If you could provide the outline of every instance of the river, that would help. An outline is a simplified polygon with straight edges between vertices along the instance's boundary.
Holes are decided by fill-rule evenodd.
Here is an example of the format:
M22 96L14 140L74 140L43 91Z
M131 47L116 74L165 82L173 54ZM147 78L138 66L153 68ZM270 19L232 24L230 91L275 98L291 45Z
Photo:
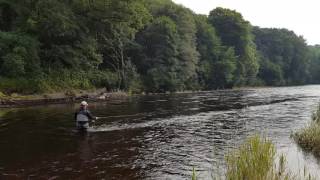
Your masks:
M311 154L302 152L290 137L291 133L305 126L310 120L311 113L316 109L320 98L320 85L307 86L272 88L259 88L164 95L156 95L132 97L124 100L114 100L102 103L90 103L90 109L96 116L114 116L107 119L103 119L96 122L87 134L80 134L75 129L74 112L78 106L73 104L42 106L24 108L0 109L0 179L91 179L190 179L192 168L196 168L200 179L209 179L211 174L223 173L224 158L225 154L241 144L247 137L258 133L269 137L276 145L279 154L286 153L289 167L294 171L306 167L309 172L320 177L320 163Z

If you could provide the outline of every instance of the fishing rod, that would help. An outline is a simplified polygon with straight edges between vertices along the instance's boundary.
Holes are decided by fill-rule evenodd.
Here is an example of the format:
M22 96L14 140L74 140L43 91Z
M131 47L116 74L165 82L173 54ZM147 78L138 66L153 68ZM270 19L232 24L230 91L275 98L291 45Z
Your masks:
M142 114L135 114L133 115L127 115L113 116L98 117L97 116L97 120L102 119L118 118L133 117L135 117L140 115Z
M114 116L110 116L100 117L96 117L96 119L92 121L92 127L95 127L96 124L95 124L97 120L105 119L116 118L121 118L132 117L136 117L142 114L140 113L138 114L130 115L126 115Z

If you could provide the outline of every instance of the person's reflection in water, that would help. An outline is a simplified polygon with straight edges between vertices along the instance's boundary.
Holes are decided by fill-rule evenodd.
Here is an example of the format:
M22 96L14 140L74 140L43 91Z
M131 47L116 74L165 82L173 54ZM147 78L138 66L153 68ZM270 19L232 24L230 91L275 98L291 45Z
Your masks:
M83 131L79 131L79 147L78 145L79 158L81 161L81 165L86 165L82 163L88 163L92 160L93 156L93 139L92 134L88 133L90 132Z

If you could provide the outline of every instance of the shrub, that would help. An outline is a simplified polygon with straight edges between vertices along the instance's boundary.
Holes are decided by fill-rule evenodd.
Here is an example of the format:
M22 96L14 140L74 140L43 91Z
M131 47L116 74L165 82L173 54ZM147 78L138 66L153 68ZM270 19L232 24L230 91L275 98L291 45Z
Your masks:
M19 78L13 79L0 77L0 89L3 93L8 94L17 93L26 94L30 94L38 92L41 92L41 83L39 83L39 80L35 79Z
M96 87L104 87L108 89L108 90L112 90L113 88L117 87L118 78L116 74L117 73L115 73L108 71L93 71L88 73L88 77L90 81L90 83L94 85Z

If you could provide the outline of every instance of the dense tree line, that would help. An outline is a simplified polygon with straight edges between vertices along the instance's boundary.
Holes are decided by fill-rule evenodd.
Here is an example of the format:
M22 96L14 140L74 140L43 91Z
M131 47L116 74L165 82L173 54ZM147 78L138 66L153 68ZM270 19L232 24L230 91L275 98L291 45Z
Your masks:
M175 4L170 0L0 0L0 91L7 93L17 92L24 93L31 93L45 91L54 91L70 88L83 89L97 87L106 87L110 90L123 90L141 92L157 92L230 88L234 86L259 85L288 85L310 83L318 83L320 79L320 51L318 46L308 46L303 38L286 29L269 29L254 27L237 12L229 9L219 8L212 10L209 16L199 15L180 5Z
M317 45L313 46L309 46L309 64L309 69L310 77L309 82L312 83L319 84L320 82L320 45Z
M268 85L292 85L308 83L312 82L312 75L310 71L311 66L310 61L310 49L303 38L298 36L292 31L285 29L273 29L259 28L254 28L255 40L260 56L260 65L261 65L258 77L264 81Z

